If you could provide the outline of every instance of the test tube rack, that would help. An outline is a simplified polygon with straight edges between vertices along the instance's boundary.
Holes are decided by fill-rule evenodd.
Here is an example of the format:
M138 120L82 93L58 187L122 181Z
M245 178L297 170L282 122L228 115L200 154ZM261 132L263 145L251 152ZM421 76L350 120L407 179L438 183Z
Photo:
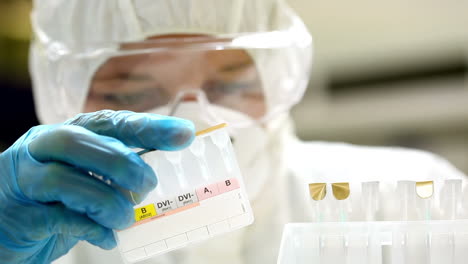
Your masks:
M278 260L278 264L294 263L298 264L307 263L327 264L342 263L353 264L357 263L380 264L421 264L432 263L455 264L468 263L468 203L464 202L468 196L468 184L460 179L450 179L418 182L412 181L387 182L319 183L311 183L307 185L311 208L311 223L292 223L285 226Z
M280 252L277 264L288 264L292 263L299 264L334 264L339 263L350 264L465 264L468 260L468 220L446 220L442 221L410 221L390 222L380 221L358 222L300 223L287 224L284 229Z

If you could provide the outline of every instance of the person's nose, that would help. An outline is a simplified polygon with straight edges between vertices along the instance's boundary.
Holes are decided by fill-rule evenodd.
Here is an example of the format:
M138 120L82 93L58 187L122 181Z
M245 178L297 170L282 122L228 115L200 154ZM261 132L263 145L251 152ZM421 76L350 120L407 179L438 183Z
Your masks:
M186 102L196 102L202 106L206 106L207 103L208 105L208 101L206 96L202 89L198 88L192 88L188 89L185 89L178 92L172 104L171 109L169 115L174 115L174 114L177 110L180 104Z
M203 89L203 87L207 81L205 76L201 70L196 71L192 69L185 69L182 73L177 76L173 76L174 80L172 83L173 95L174 101L179 100L186 102L196 101L198 97L199 92Z
M198 100L197 96L198 95L192 92L190 93L184 93L183 97L181 99L182 102L193 102Z

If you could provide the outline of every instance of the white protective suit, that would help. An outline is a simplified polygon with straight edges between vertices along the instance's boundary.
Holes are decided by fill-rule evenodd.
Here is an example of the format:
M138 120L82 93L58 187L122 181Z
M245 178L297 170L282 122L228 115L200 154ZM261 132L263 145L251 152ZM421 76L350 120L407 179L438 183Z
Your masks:
M293 126L287 113L290 107L300 99L306 86L306 80L296 80L295 87L288 87L287 76L290 72L301 71L303 76L308 76L311 59L311 38L302 22L282 0L53 0L36 0L32 18L36 39L32 45L30 63L38 115L44 123L61 122L81 111L93 73L108 58L96 52L94 62L76 63L80 59L72 56L60 56L67 53L92 52L97 44L105 42L140 41L150 36L175 33L224 34L281 30L289 30L302 44L282 53L273 55L279 63L287 60L287 64L273 63L263 54L251 53L256 63L262 79L270 110L268 117L263 125L245 129L236 138L235 147L256 219L252 226L143 262L148 263L276 263L283 224L290 222L309 221L308 202L303 199L304 182L318 182L359 181L399 179L418 180L465 177L464 175L445 161L429 153L395 148L383 148L361 147L337 143L315 142L304 143L295 138ZM106 251L81 242L65 256L55 262L62 264L89 263L122 263L118 250Z

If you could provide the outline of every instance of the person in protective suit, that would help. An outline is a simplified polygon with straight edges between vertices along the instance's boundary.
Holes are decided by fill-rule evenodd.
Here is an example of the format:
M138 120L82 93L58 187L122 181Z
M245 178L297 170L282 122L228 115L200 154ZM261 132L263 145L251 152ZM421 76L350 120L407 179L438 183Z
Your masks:
M188 146L194 138L194 131L221 122L227 123L255 216L255 224L239 230L144 262L153 263L274 263L277 257L283 224L294 221L310 221L306 182L371 181L389 179L419 180L445 178L461 178L465 176L444 160L432 154L414 150L355 146L341 143L302 142L296 138L288 110L302 98L308 82L312 58L312 39L302 21L283 0L57 0L53 1L35 0L31 17L35 37L30 50L30 67L38 116L44 125L32 128L0 156L0 259L6 263L122 263L111 229L122 229L133 224L133 203L122 194L121 188L145 195L157 186L157 175L131 148L178 150ZM110 185L90 176L90 172L97 173L114 184Z

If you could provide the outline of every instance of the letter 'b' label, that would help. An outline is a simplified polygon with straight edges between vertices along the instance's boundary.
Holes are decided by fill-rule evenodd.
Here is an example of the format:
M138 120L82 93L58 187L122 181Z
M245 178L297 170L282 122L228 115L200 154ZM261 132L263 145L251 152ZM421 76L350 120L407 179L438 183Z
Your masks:
M135 209L135 219L137 222L142 220L150 218L157 215L154 205L155 204L151 204L149 205Z
M222 193L234 190L240 188L240 186L239 181L235 178L232 178L228 179L218 183L218 188L220 191L220 193Z

